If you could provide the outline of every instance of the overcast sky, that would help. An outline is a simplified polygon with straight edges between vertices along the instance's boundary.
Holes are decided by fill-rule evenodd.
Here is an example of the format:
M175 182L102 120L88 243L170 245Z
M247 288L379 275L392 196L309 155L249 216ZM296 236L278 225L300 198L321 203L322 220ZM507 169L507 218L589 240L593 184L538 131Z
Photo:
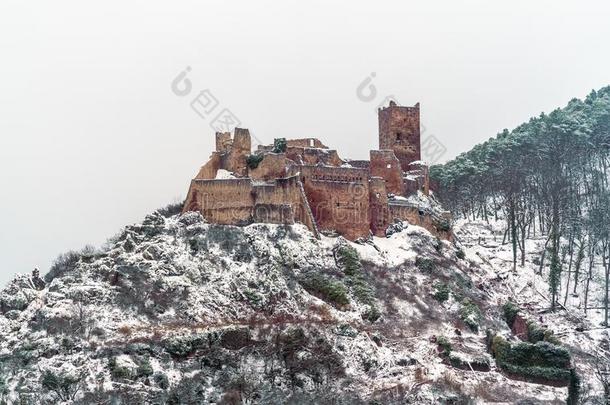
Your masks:
M226 108L263 143L278 137L318 137L344 157L367 158L369 149L377 147L376 105L392 95L402 104L421 103L421 119L427 133L447 148L442 160L449 159L506 128L512 128L534 115L565 105L573 97L584 97L591 89L610 84L610 4L606 1L471 1L232 1L45 1L3 0L0 4L0 210L0 286L17 273L29 272L37 265L44 272L59 253L89 244L100 245L125 225L138 221L154 209L185 197L189 182L214 148L212 120ZM172 90L172 81L189 66L190 93L182 96ZM195 98L211 112L199 114L190 107Z

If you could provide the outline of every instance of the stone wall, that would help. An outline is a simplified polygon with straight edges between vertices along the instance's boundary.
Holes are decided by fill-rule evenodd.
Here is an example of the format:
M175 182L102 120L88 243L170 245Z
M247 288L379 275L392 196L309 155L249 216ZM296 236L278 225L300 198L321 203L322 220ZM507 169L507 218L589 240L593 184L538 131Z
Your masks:
M217 152L213 152L209 160L205 165L201 167L198 173L195 178L196 179L204 180L215 179L218 171L222 165L222 155Z
M203 180L194 179L191 183L191 187L185 203L184 211L200 211L205 219L210 222L219 224L242 225L250 222L254 201L252 193L252 180L245 178L243 179Z
M417 207L400 203L394 203L390 201L388 205L390 216L390 221L399 220L406 221L412 224L420 226L426 229L439 238L452 241L452 234L450 230L446 229L443 225L443 221L448 221L450 217L444 218L437 218L429 212L427 212Z
M400 162L392 150L370 150L370 175L373 177L379 177L385 180L385 185L387 192L397 195L403 195L405 192L405 186L403 179L402 171Z
M265 153L262 160L255 169L249 169L249 175L252 179L269 181L278 178L282 178L287 176L287 163L286 154Z
M290 147L315 148L319 148L328 149L321 141L316 138L301 138L299 139L291 139L287 140L287 146Z
M420 141L420 112L419 103L412 107L397 106L394 102L390 102L390 106L378 109L379 127L379 149L383 150L388 149L392 149L401 163L403 171L407 171L410 162L421 160Z
M385 233L390 222L390 214L388 205L388 201L386 185L387 185L383 178L379 177L371 177L369 181L369 189L370 193L369 197L370 213L371 218L370 225L371 232L376 236L381 237L385 237Z
M254 183L250 178L236 179L208 180L193 180L182 212L199 211L208 222L229 225L244 225L254 222L261 222L285 224L292 224L299 221L304 224L317 235L317 229L298 177L294 176L267 183Z
M369 190L368 171L364 169L335 167L313 166L302 165L297 168L312 214L320 231L335 231L351 240L368 236L370 232L369 201Z

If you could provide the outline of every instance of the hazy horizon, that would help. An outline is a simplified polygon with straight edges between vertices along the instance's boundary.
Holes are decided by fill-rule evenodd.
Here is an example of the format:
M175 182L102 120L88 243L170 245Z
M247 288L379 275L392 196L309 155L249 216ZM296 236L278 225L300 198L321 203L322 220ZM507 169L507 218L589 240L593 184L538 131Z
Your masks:
M432 135L447 149L440 161L450 159L505 129L510 129L543 112L549 112L610 83L610 59L605 42L610 38L610 6L607 2L519 1L504 5L481 1L447 2L281 2L183 2L176 4L113 1L91 4L74 1L31 4L10 0L0 4L0 42L5 53L0 68L0 171L2 227L0 234L0 286L19 273L26 273L38 266L44 273L58 254L90 244L100 246L104 241L157 208L185 197L190 180L214 149L213 117L226 108L264 144L278 137L317 137L344 157L363 159L377 146L377 105L390 96L406 106L421 102L421 120L427 136ZM218 103L209 116L190 107L192 102L203 90ZM187 68L192 90L183 96L172 91L172 81Z

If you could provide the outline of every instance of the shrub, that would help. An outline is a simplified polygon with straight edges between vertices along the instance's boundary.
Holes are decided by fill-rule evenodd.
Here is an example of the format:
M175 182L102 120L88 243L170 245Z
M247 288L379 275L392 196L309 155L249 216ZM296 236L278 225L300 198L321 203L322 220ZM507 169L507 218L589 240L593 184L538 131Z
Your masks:
M42 387L55 393L61 401L73 400L80 388L81 377L64 373L62 374L47 370L42 375L41 383Z
M451 224L450 222L446 220L442 220L437 223L436 226L439 231L447 232L451 230Z
M349 277L347 280L351 287L353 293L359 302L369 305L375 305L374 292L372 287L366 281L363 276L359 277Z
M450 290L448 286L446 284L442 283L436 283L434 287L435 291L433 295L434 298L438 301L442 303L448 300L449 298Z
M165 390L170 387L169 386L169 380L166 374L161 372L156 372L158 373L155 373L153 378L155 382L161 389Z
M205 343L205 338L200 335L194 335L188 336L175 337L165 340L162 344L166 351L175 357L185 357L200 347Z
M481 357L470 360L465 359L457 353L451 352L448 357L449 363L454 367L467 370L471 369L485 371L489 370L490 366L490 360L486 357Z
M553 331L545 327L541 327L539 324L532 320L527 320L526 324L527 326L527 341L531 343L536 343L540 341L543 341L551 343L555 345L561 345L560 341L555 337ZM520 313L520 308L510 301L503 305L504 317L509 327L512 327L518 314Z
M184 205L184 202L177 202L175 203L171 203L166 206L159 209L157 211L159 214L166 218L168 218L181 213Z
M466 255L463 249L462 248L458 248L456 252L456 257L459 259L465 259Z
M44 278L45 282L49 283L50 282L57 277L62 275L75 269L77 264L80 259L80 254L75 251L70 251L59 255L55 260L49 271L45 274Z
M509 327L513 327L512 326L516 317L519 312L519 309L513 302L509 301L503 305L503 309L504 317Z
M504 362L508 356L507 354L510 347L510 343L500 335L492 335L491 340L490 349L493 356L500 362Z
M511 363L504 363L500 366L506 371L520 376L537 379L537 378L553 381L558 381L565 382L569 381L571 375L570 370L562 369L551 367L529 366L531 367L515 365Z
M348 245L343 245L338 248L336 252L337 260L343 268L343 272L348 276L360 275L362 268L359 256L356 250L352 247Z
M436 252L440 254L442 251L443 246L442 242L440 238L436 237L434 244L434 249L435 247Z
M492 355L496 358L496 362L499 367L506 371L523 377L532 378L537 378L568 383L573 377L572 370L569 369L571 360L569 352L565 348L557 346L547 342L538 342L534 344L526 342L520 342L516 344L512 344L507 341L501 335L495 335L492 339L491 349Z
M443 349L443 350L442 354L448 356L449 356L452 350L452 348L451 344L448 339L444 336L440 336L437 340L437 344L439 348Z
M273 152L276 153L283 153L286 151L287 147L287 143L286 138L276 138L275 140L274 138L274 143Z
M120 366L117 361L116 357L111 357L109 360L108 367L110 371L111 376L116 379L130 379L134 377L132 371L128 367Z
M326 276L315 273L310 273L299 280L304 289L310 293L336 306L344 306L349 304L349 300L346 287L342 282L334 280Z
M419 269L426 272L430 272L434 271L435 267L434 261L432 259L423 257L419 255L416 259L415 264Z
M362 265L357 251L352 247L348 245L342 245L337 248L335 254L336 260L338 264L342 269L347 278L347 282L350 287L352 292L358 301L368 306L366 312L362 315L364 319L374 323L380 317L380 313L375 304L375 289L368 283L362 270Z
M249 168L252 169L256 169L264 157L262 154L252 154L247 157L246 162Z
M580 396L581 386L581 379L574 369L570 369L570 381L568 387L568 397L566 401L568 405L574 405L578 404L578 400Z
M255 307L259 307L263 300L263 296L262 296L257 292L253 290L245 290L243 293L246 298L251 306Z
M362 318L369 321L369 322L373 323L378 320L381 316L381 314L379 310L376 306L368 306L366 310L362 315Z
M461 320L474 332L478 332L481 317L481 313L477 305L469 299L465 298L462 302L462 305L459 312Z
M153 374L153 370L152 366L148 357L143 357L145 358L141 359L139 363L137 368L136 373L138 377L147 377Z

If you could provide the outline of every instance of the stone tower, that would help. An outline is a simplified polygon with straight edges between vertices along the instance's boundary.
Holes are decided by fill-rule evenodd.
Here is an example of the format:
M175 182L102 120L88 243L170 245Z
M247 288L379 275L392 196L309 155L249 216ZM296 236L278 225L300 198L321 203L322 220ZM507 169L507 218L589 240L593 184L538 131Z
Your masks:
M399 160L403 171L407 171L410 163L421 159L420 140L420 113L419 102L412 107L399 106L391 100L389 106L378 110L379 128L379 149L384 150L393 150L396 156Z

